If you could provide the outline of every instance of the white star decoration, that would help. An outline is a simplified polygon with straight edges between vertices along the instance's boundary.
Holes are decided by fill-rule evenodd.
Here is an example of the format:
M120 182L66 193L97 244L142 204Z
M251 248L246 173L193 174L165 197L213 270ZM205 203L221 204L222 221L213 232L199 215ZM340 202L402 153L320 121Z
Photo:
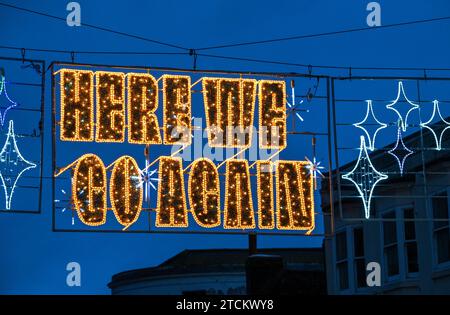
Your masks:
M398 130L397 140L393 149L389 150L388 153L394 157L397 161L400 170L400 174L403 175L404 165L405 162L408 156L413 154L414 152L405 146L404 141L403 143L402 132L400 127L399 125Z
M303 103L303 100L299 100L301 101L296 104L295 99L295 87L293 86L291 86L291 92L292 105L287 99L286 102L289 107L290 107L290 111L295 112L296 115L303 123L304 119L297 111L297 105L299 105Z
M356 127L362 129L367 136L369 143L369 150L373 151L375 149L375 145L376 137L379 131L387 127L387 124L380 122L376 117L373 110L372 102L371 100L367 100L367 109L366 114L364 118L361 122L353 124ZM369 119L369 114L371 119L376 123L370 123L369 121L368 125L379 125L379 127L374 131L372 138L369 132L363 125L366 125Z
M156 190L156 186L152 183L155 182L159 182L158 173L157 174L157 169L151 170L149 170L148 166L148 162L146 159L146 166L143 170L139 170L140 176L132 176L131 178L136 181L136 188L142 187L143 185L144 189L144 201L147 202L150 200L150 190L152 187L155 191ZM156 177L152 176L156 173Z
M448 122L442 117L439 106L439 101L435 100L433 102L433 112L430 119L426 122L420 124L421 127L430 130L435 140L436 146L436 150L441 150L442 148L442 138L446 130L450 128L450 123ZM432 124L435 128L443 125L447 126L440 132L439 139L437 136L436 132L429 126L435 118L436 113L437 111L441 123Z
M57 203L62 203L61 208L62 206L61 213L63 213L67 210L71 210L72 214L72 218L71 220L73 226L75 223L76 208L75 205L74 196L72 196L68 198L68 196L67 192L63 189L61 189L62 197L65 199L55 199L54 202ZM82 191L77 192L77 194L80 198L84 193L84 189L80 190ZM86 211L82 208L80 208L80 211L82 212ZM73 184L73 177L71 180L72 186ZM89 204L89 201L87 201L87 204Z
M316 161L316 157L313 158L313 161L309 160L306 156L305 158L308 163L305 167L309 170L309 174L313 177L315 190L316 188L317 190L317 175L319 175L323 178L325 177L322 173L322 172L320 171L325 169L325 167L321 166L321 162Z
M17 106L17 102L13 101L9 96L6 89L6 84L5 77L1 75L0 84L0 96L3 95L5 96L7 103L8 104L5 104L1 103L0 106L6 109L0 115L0 120L1 126L3 126L6 118L6 116L9 110Z
M366 220L370 217L370 208L372 196L374 191L375 187L379 181L384 180L388 178L388 176L377 171L372 164L372 163L368 154L364 136L360 136L360 151L358 159L356 164L352 170L346 174L342 175L342 178L351 181L355 186L363 202L365 213Z
M412 111L420 107L416 104L410 101L407 97L404 90L403 82L400 81L398 84L398 93L396 99L391 103L386 106L386 108L393 110L398 116L400 120L401 128L402 126L402 131L406 131L408 117L411 112ZM402 95L404 100L410 105L409 109L406 113L404 118L403 119L402 115L399 110L395 107L394 106L399 103L400 97Z
M21 175L28 170L36 167L36 164L27 161L21 154L17 145L14 130L14 122L10 119L7 138L0 153L0 177L5 195L6 210L11 210L11 203L16 185Z

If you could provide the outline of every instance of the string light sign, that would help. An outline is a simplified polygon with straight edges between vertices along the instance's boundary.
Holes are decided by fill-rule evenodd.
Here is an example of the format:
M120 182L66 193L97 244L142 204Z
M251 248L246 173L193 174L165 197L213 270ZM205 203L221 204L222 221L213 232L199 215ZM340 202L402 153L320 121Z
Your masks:
M200 227L209 228L221 226L226 229L261 229L304 230L310 233L314 228L314 219L313 177L310 173L307 161L260 160L250 166L247 160L233 157L225 161L225 178L224 205L221 209L221 191L218 168L212 160L204 157L196 160L184 170L182 158L171 156L159 156L158 189L155 227L182 228L188 227L190 215ZM69 142L116 143L127 142L131 144L145 145L156 144L189 146L192 141L192 88L191 77L187 75L164 75L157 79L148 73L131 73L81 70L77 69L61 69L53 74L59 77L60 101L59 140ZM200 79L207 127L208 143L209 147L250 148L255 111L259 116L258 125L259 147L280 150L287 146L286 127L286 85L284 80L262 80L235 78L204 77ZM138 219L143 208L143 195L142 174L148 171L148 164L144 169L140 169L135 159L125 154L106 167L100 156L80 151L80 157L67 166L56 169L55 177L67 170L72 169L72 192L71 203L81 222L92 227L105 224L108 210L112 211L117 221L122 225L128 227ZM251 180L251 170L257 178L257 203L253 203ZM161 126L157 115L162 100L162 122ZM187 190L184 184L187 176Z

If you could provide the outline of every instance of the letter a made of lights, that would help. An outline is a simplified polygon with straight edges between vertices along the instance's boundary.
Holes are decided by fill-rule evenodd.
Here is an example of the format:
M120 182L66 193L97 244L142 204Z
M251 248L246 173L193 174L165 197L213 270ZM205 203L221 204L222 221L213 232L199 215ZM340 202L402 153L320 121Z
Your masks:
M436 150L441 150L442 148L442 138L446 130L447 131L450 127L450 123L445 120L442 116L439 106L439 101L435 100L433 102L433 112L430 118L427 122L423 123L420 124L421 127L430 130L435 140L436 146ZM435 118L436 112L440 118L440 122L432 124L432 122ZM440 131L432 129L434 128L438 129L443 127L441 126L446 126L439 132ZM438 131L439 133L439 137L437 135Z
M10 119L7 138L0 153L0 176L1 182L5 195L5 206L7 210L11 210L11 202L18 180L25 171L35 168L36 164L28 161L22 156L17 145L14 130L14 122Z
M379 181L384 180L388 178L388 176L377 171L373 165L368 154L364 136L360 136L360 151L358 159L356 164L353 169L349 172L343 175L342 174L342 178L351 181L355 186L363 202L365 213L366 220L370 218L370 208L373 192L376 186Z

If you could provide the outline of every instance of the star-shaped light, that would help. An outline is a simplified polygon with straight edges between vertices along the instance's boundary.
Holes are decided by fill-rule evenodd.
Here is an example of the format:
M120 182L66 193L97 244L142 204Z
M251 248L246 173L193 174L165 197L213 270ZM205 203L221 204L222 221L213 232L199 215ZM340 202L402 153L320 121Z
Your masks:
M65 203L65 204L62 208L61 212L63 213L68 209L66 208L72 209L71 206L71 199L56 199L55 198L54 203ZM64 195L63 198L66 198L67 196L67 192L63 189L61 189L60 192Z
M401 129L399 125L398 130L397 140L393 149L389 150L388 153L394 157L397 161L400 170L400 174L403 175L404 165L405 162L408 156L413 154L414 152L408 148L406 146L403 141Z
M426 122L420 124L421 127L430 130L435 140L437 150L441 150L442 148L442 138L446 130L450 128L450 123L445 120L442 116L441 111L440 113L439 101L435 100L433 102L433 112L430 119ZM439 122L432 124L432 121L435 119L436 111L440 119ZM436 131L432 128L438 129L443 128L441 127L446 126L442 131L440 131L439 137L438 139L437 134Z
M158 177L158 171L157 169L151 170L149 170L148 164L148 160L146 160L146 166L143 170L139 170L140 175L138 176L134 176L130 177L136 182L136 188L143 187L144 187L144 201L147 202L150 200L150 190L151 188L155 190L156 190L156 186L152 183L154 182L158 182L160 181ZM156 173L156 177L154 176Z
M20 177L27 170L35 168L36 164L28 161L22 156L18 148L14 131L14 122L10 119L7 138L0 153L0 178L4 190L6 207L7 210L11 209L11 203L15 188Z
M309 160L308 157L305 157L308 163L305 167L309 170L309 173L312 177L314 181L314 186L316 190L317 188L317 175L319 175L323 178L326 177L322 174L321 170L323 170L326 168L320 165L321 163L320 161L316 161L316 157L313 157L313 161Z
M420 107L416 104L412 102L408 99L404 90L403 82L399 81L401 82L398 82L398 93L396 99L391 103L386 106L386 108L393 110L398 115L402 129L402 131L406 131L408 117L411 112L412 111ZM398 105L401 96L403 97L404 101L405 101L409 104L408 109L406 113L404 119L400 112L397 103Z
M369 143L369 150L373 151L375 149L375 145L376 137L379 131L387 127L387 124L380 122L376 117L373 110L372 102L371 100L367 100L367 107L366 114L362 121L358 123L352 124L356 127L362 129L367 136ZM374 131L372 137L368 129L362 125L369 126L380 126Z
M69 197L68 196L67 192L63 189L60 190L63 196L62 199L55 199L54 201L55 203L59 203L63 204L59 207L62 207L61 212L62 213L63 213L67 210L71 210L72 214L72 225L76 224L75 223L75 218L76 210L74 198L73 196ZM84 193L84 189L83 189L78 192L77 193L78 197L81 197ZM84 208L80 208L80 212L84 212ZM73 177L71 180L73 186ZM87 204L89 204L89 201L87 201Z
M5 78L4 76L0 76L0 96L4 96L6 98L6 102L0 101L0 108L5 110L1 113L0 111L0 123L2 128L5 122L6 116L9 110L17 106L19 104L18 103L12 100L9 96L6 89L6 83Z
M342 175L342 178L351 181L355 186L363 202L365 213L366 219L370 218L370 208L373 192L376 186L379 181L384 180L388 178L388 176L377 171L372 164L372 163L368 154L364 136L360 136L360 151L358 159L356 164L352 170L346 174Z
M297 106L303 103L303 100L301 100L297 103L296 104L295 97L295 85L293 80L291 83L291 104L287 99L286 102L287 104L290 108L290 112L295 112L295 114L303 123L304 119L297 111L298 111Z

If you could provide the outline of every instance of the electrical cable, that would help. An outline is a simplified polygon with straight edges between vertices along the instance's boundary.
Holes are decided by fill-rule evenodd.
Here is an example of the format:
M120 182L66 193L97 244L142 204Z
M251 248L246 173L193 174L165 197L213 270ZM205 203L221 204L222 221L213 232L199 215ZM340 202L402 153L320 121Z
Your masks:
M356 70L389 70L422 71L450 71L450 68L435 68L413 67L367 67L369 66L362 67L344 66L322 65L316 65L295 63L279 61L263 59L259 59L240 57L217 55L198 53L198 56L221 59L235 60L240 61L245 61L258 63L275 64L281 65L294 66L306 68L327 69L334 69L347 70L351 69Z
M116 55L188 55L188 52L155 52L121 51L89 51L67 50L56 49L40 48L32 48L13 46L4 45L0 45L0 49L15 50L21 50L37 52L60 53L65 54L69 54L73 53L78 54L90 54L109 55L107 54Z
M216 49L228 48L233 47L254 45L265 44L284 41L297 40L302 39L336 35L348 33L382 29L398 27L425 23L441 21L450 19L450 16L443 17L433 18L428 19L411 21L407 22L403 22L372 27L368 27L358 28L327 32L312 34L292 36L288 37L255 41L244 42L219 45L200 48L197 48L196 51L200 51Z
M273 64L300 67L310 69L326 69L349 70L349 69L356 70L368 70L415 71L450 71L450 68L436 67L431 68L421 67L374 67L366 66L362 67L346 66L320 65L304 64L280 61L232 56L217 55L198 53L197 56L209 58L243 61L268 64ZM21 50L37 52L58 53L64 54L109 55L176 55L174 56L184 55L188 56L190 52L162 52L140 51L88 51L68 50L41 48L20 47L16 46L0 45L0 49L23 51Z
M94 25L93 24L83 23L82 26L111 33L118 35L126 36L132 38L165 46L179 49L184 50L190 50L181 46L152 39L137 35L131 34L125 32L113 30L108 28ZM60 17L45 13L17 6L5 3L0 2L0 6L6 7L17 10L46 17L62 21L66 21L66 19Z

